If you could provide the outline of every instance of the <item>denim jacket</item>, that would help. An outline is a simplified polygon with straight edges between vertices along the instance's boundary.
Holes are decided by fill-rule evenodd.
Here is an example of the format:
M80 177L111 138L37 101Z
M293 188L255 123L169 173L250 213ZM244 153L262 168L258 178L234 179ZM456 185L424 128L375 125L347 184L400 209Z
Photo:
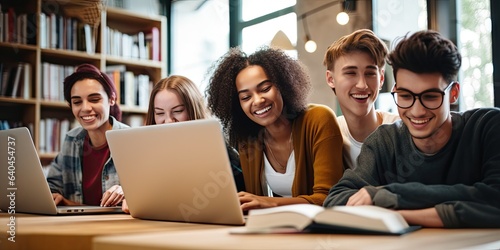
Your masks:
M47 182L52 193L61 193L65 198L78 203L83 203L82 166L84 152L83 151L84 140L87 134L87 131L81 127L76 127L67 133L60 151L52 163L50 164L47 176ZM111 156L106 162L102 172L102 191L104 192L114 185L119 185L119 179ZM127 125L117 121L115 118L110 116L110 120L113 130L118 129L128 128Z

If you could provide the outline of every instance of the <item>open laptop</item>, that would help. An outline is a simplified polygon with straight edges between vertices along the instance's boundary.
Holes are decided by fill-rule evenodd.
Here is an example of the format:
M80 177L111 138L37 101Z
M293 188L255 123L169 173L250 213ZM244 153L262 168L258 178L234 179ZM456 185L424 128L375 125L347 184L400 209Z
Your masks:
M131 215L135 218L157 220L234 225L244 225L244 218L241 209L220 124L216 119L204 119L183 122L106 131L106 135L111 153L115 164Z
M121 213L121 207L79 206L56 206L53 200L52 195L42 169L41 163L28 128L23 127L6 130L0 130L0 209L5 212L12 213L29 213L53 215L64 214L86 214L109 213Z

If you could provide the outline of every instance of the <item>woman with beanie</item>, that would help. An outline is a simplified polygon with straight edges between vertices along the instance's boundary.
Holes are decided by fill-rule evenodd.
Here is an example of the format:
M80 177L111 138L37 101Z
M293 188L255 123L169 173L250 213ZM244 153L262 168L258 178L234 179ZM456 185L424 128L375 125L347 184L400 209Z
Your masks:
M69 105L74 116L81 126L73 129L67 133L59 153L51 164L48 171L47 180L56 205L87 205L116 206L123 200L124 196L114 164L111 158L105 134L107 130L127 128L128 126L120 122L121 112L116 101L117 95L114 83L110 78L93 65L89 64L83 64L78 66L74 73L64 79L64 98Z

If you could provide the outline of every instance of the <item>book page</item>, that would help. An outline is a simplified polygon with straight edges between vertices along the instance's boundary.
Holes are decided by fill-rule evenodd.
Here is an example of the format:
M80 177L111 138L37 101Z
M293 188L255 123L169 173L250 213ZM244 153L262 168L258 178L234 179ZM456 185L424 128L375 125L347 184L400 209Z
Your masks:
M396 233L409 227L407 223L401 215L395 211L375 206L336 206L325 210L325 212L317 215L315 221L319 223L330 224L340 226L385 232Z
M324 208L320 206L309 204L297 204L295 205L289 205L270 208L250 210L246 225L247 229L290 227L298 230L302 230L312 222L315 215L324 210Z

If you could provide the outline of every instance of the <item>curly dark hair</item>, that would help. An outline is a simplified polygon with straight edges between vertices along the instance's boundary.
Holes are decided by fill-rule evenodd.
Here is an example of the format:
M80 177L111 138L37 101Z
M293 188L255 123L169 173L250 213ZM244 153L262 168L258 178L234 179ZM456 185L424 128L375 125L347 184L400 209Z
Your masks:
M236 147L239 142L257 138L263 127L256 123L246 116L240 105L238 95L236 88L236 78L239 73L248 66L255 65L261 66L266 74L269 80L275 84L283 97L284 107L283 113L287 119L292 120L299 114L305 110L307 105L307 99L311 86L310 79L305 67L297 60L291 57L281 50L268 47L262 47L252 54L248 55L239 48L231 48L231 49L217 61L211 68L212 75L210 78L206 92L208 99L208 106L212 113L219 118L224 127L225 132L229 137L229 143Z
M444 37L438 32L430 30L419 31L410 36L406 36L401 39L393 51L388 55L388 62L393 68L394 79L396 79L396 75L399 69L405 69L417 73L440 73L446 81L450 82L456 79L459 70L461 65L461 56L456 46L449 40Z

